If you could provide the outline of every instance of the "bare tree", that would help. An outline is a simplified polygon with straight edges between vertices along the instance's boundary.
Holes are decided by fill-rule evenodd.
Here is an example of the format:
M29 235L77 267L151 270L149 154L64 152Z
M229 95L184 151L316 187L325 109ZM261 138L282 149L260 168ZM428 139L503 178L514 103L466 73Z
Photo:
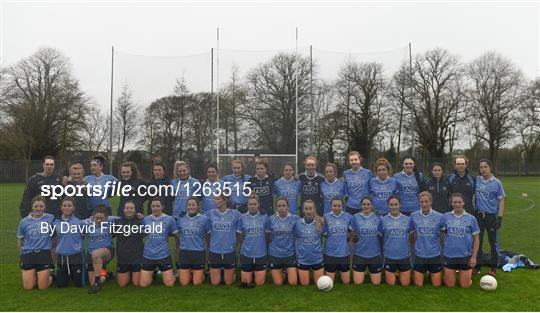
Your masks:
M412 88L410 70L408 62L402 64L399 70L393 75L388 92L388 96L391 105L390 108L393 116L397 116L398 121L397 128L394 127L389 133L391 134L391 148L394 148L394 137L397 137L396 159L399 158L401 152L403 139L402 136L402 132L404 128L404 120L410 120L411 116L405 109L408 102L412 101Z
M206 149L212 145L212 139L214 138L215 126L213 123L213 116L212 112L215 112L216 106L212 94L208 93L199 93L194 95L189 112L189 117L186 124L186 130L187 138L186 142L190 144L194 147L197 154L198 167L201 171L203 168L204 158ZM192 164L193 167L196 164Z
M86 121L81 126L83 127L79 130L83 149L87 150L92 152L97 153L104 147L105 142L109 135L109 129L108 125L109 117L104 115L101 110L97 107L91 107L89 110Z
M239 139L240 128L242 123L239 117L238 110L240 106L245 105L247 94L246 86L242 83L239 71L239 67L237 65L233 65L230 80L224 87L220 94L220 127L225 131L225 139L224 141L226 154L230 152L229 145L230 140L229 132L232 132L233 152L238 154L240 140Z
M373 146L374 139L380 132L384 131L386 123L382 118L385 105L383 101L387 82L384 80L382 64L376 63L358 63L348 62L339 70L338 90L341 94L340 99L351 99L351 103L341 103L344 104L349 104L348 113L351 119L349 125L350 140L349 145L352 150L361 151L364 156L369 157ZM352 85L352 93L350 88Z
M141 138L138 142L150 153L151 157L155 155L159 144L160 136L159 132L161 129L161 122L158 117L159 115L154 111L150 110L147 108L144 115L143 121L141 125Z
M73 77L69 60L58 51L52 48L41 48L29 57L2 71L2 81L0 92L0 110L2 118L0 122L3 132L7 132L17 136L16 155L11 156L17 158L23 158L28 161L33 158L39 159L48 154L59 156L68 149L78 147L80 143L77 132L87 112L87 99L79 87L79 82Z
M309 110L310 63L308 58L304 58L290 54L280 53L267 62L259 65L250 72L247 76L248 99L238 112L239 116L248 123L248 127L253 130L255 141L259 147L271 153L294 153L296 137L295 128L298 122L298 132L302 132L305 127L304 123ZM298 95L298 121L296 111L296 103ZM296 86L296 78L298 78L298 90ZM303 136L299 136L299 145Z
M430 158L443 158L446 145L449 140L449 132L452 125L456 122L463 98L462 87L462 69L456 57L450 55L448 51L443 49L435 49L416 56L413 62L411 80L415 94L413 100L405 102L408 111L412 116L414 123L415 138ZM398 75L407 75L408 69L402 68Z
M540 150L540 78L538 78L529 84L525 90L524 100L521 104L515 123L515 127L520 136L522 148L525 153L525 174L528 174L528 170L529 164L533 162L533 158Z
M313 87L313 108L311 113L313 119L310 131L310 135L313 139L313 145L315 149L314 154L320 156L323 152L327 153L327 160L334 163L334 147L335 141L342 138L342 131L346 125L343 112L339 110L336 91L333 85L320 81L316 81Z
M118 137L118 142L119 159L121 163L124 159L124 151L125 147L135 136L138 124L138 108L133 99L132 94L127 84L122 87L121 93L116 103L116 108L114 118L116 129L116 134Z
M490 158L494 164L494 168L497 169L498 153L499 149L503 146L512 135L512 124L513 116L523 100L523 98L520 94L520 89L523 82L523 74L511 61L499 54L494 52L488 52L473 61L467 68L467 74L470 81L470 85L468 89L467 95L471 103L471 114L472 118L477 125L475 136L488 144Z

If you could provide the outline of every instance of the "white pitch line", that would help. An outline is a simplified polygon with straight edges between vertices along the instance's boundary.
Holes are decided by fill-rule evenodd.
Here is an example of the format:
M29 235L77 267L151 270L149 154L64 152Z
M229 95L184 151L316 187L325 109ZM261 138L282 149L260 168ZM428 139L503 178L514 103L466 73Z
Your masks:
M530 206L524 209L515 211L510 211L507 213L505 214L511 214L523 212L528 211L535 207L535 202L531 199L525 199L527 200L531 203Z

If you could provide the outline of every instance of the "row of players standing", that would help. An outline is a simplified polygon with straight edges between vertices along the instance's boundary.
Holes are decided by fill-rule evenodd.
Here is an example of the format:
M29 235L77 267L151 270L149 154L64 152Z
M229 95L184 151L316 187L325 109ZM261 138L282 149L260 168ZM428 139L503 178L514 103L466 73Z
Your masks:
M376 160L372 171L363 167L361 154L353 150L346 156L351 169L345 170L339 180L336 166L331 163L326 164L323 175L317 173L317 159L311 155L304 160L305 172L295 177L295 170L293 164L284 164L281 178L277 179L271 175L268 162L263 159L256 160L256 172L253 177L244 173L245 164L235 159L231 163L232 174L219 178L217 166L213 165L207 166L206 177L200 181L191 177L189 165L181 160L175 163L172 180L167 177L165 167L161 162L153 165L151 181L144 182L134 162L123 163L120 170L120 179L103 173L104 159L98 155L90 163L91 175L85 176L83 167L79 164L72 165L69 170L69 177L61 177L54 174L54 158L48 156L43 159L44 172L35 175L29 179L20 207L22 217L28 216L29 202L34 196L39 195L39 187L44 184L55 185L102 185L119 181L135 190L141 185L170 186L180 191L175 195L164 195L163 199L164 213L177 218L185 215L187 201L192 195L188 190L196 190L195 184L207 184L211 189L211 193L200 197L203 214L216 208L213 194L217 191L215 187L227 182L236 187L248 186L260 199L261 212L270 215L274 214L274 195L288 199L289 213L302 216L302 209L297 205L311 199L314 203L319 217L331 211L331 201L335 198L345 198L345 211L353 215L361 210L361 199L367 196L371 197L375 213L382 216L389 213L388 199L392 195L399 195L402 213L408 215L420 209L418 196L423 189L431 193L433 200L432 209L442 213L452 210L449 201L451 193L461 193L464 199L464 209L475 216L480 226L482 240L484 231L487 231L491 247L491 266L493 274L498 258L496 244L497 231L500 226L504 210L504 193L501 182L491 174L491 163L487 160L480 160L479 165L480 175L475 178L467 171L468 161L463 155L454 159L454 170L448 178L443 175L444 166L435 162L431 168L432 177L426 182L424 175L416 170L414 158L403 159L403 170L392 176L392 168L389 162L383 158ZM109 199L98 196L75 196L76 203L75 216L81 219L88 218L99 204L108 208L108 215L112 214ZM129 200L134 202L137 213L144 213L144 203L151 198L136 194L120 198L118 216L123 215L124 204ZM247 196L241 190L233 188L231 195L231 207L242 213L247 211ZM47 212L59 216L59 200L47 199ZM151 213L149 200L147 214Z

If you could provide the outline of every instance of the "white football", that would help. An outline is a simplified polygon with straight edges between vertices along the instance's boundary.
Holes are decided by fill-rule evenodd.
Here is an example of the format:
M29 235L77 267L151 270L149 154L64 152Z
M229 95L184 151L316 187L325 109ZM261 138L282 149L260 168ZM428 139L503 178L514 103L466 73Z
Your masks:
M491 291L496 289L497 287L497 281L494 276L488 275L484 275L480 280L480 287L484 290Z
M322 291L328 291L332 289L333 285L333 281L329 276L323 275L317 280L316 284L318 289Z
M522 195L521 196L525 198L529 196L528 195L527 193L522 193Z

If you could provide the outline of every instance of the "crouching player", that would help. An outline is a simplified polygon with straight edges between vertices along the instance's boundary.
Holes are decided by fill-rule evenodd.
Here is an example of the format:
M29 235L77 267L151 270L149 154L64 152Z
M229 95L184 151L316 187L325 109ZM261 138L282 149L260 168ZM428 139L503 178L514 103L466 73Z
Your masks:
M187 214L177 220L177 225L180 236L177 246L179 248L178 257L179 281L181 285L186 285L192 282L195 285L201 285L204 279L204 269L206 261L206 242L208 238L208 233L210 229L210 223L209 218L205 215L200 214L198 198L190 197L186 203Z
M57 244L56 249L58 266L56 274L56 285L59 287L67 287L71 279L78 288L84 286L86 279L85 258L83 246L83 233L80 226L84 223L74 215L76 202L74 198L70 197L65 197L61 203L62 216L54 221Z
M157 267L161 272L164 285L171 288L174 285L175 279L172 260L167 237L172 236L178 237L178 231L175 220L170 216L163 213L164 206L162 198L154 198L151 202L151 208L152 214L143 218L143 225L149 230L146 234L146 241L143 252L143 261L140 276L140 287L146 287L152 284L153 278L153 272Z
M36 196L31 201L31 210L30 214L22 219L17 229L18 247L20 255L20 267L22 272L23 288L27 290L33 289L37 285L39 289L47 289L53 282L49 269L52 263L51 247L52 247L50 227L53 224L54 216L45 212L46 206L46 199L40 196ZM46 225L46 230L41 228Z
M264 284L265 280L267 264L267 251L266 232L269 226L268 215L260 213L260 201L258 196L253 194L248 199L248 212L241 215L239 222L237 225L237 230L241 244L241 252L240 256L242 285L251 285L254 279L256 285L260 286Z
M422 191L419 196L420 210L412 212L410 215L414 229L414 259L413 263L414 271L414 284L417 286L422 286L424 281L424 273L430 272L431 281L433 286L438 287L441 285L442 275L442 261L441 238L441 233L443 225L443 215L431 208L432 202L432 195L426 191Z

